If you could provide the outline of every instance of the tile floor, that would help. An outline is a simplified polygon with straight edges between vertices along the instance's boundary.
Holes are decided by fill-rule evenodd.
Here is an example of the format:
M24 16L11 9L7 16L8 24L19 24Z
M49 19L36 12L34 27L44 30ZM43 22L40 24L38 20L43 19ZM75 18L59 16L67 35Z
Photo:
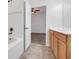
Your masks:
M55 59L53 54L50 48L46 46L45 45L45 35L32 35L31 39L32 37L32 42L30 46L26 52L25 50L25 52L21 57L20 59Z
M50 48L43 45L37 44L32 43L28 50L26 51L25 52L21 58L22 59L55 59L52 52Z

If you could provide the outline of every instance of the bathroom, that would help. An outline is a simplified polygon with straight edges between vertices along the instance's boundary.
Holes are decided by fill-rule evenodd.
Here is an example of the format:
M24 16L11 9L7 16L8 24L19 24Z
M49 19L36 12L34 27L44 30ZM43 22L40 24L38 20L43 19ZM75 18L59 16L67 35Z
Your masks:
M51 47L50 45L52 44L50 43L50 37L51 36L49 32L50 32L51 29L52 31L58 31L58 32L64 33L66 35L67 34L67 35L71 35L71 1L70 0L8 0L8 59L20 59L21 58L21 59L24 59L25 58L25 59L37 59L40 58L40 59L46 59L47 58L47 59L55 59L54 53L52 53L51 49L49 47ZM36 35L42 33L42 32L37 32L32 29L35 29L35 27L40 28L40 29L37 30L40 31L44 28L44 34L45 34L44 45L40 45L40 44L32 44L32 39L33 37L31 37L32 35L30 35L35 33ZM43 7L45 8L45 15L43 17L45 17L45 21L44 21L45 23L43 23L43 25L42 25L42 22L41 21L38 21L38 20L44 20L44 19L41 19L42 17L40 16L40 18L35 18L37 20L37 22L33 20L34 17L32 16L39 17L37 15L39 15L42 7ZM36 26L36 24L35 23L39 22L38 23L40 23L41 25L39 26L39 25ZM33 13L32 10L34 8L35 10ZM37 11L35 14L34 12ZM40 41L37 42L39 43ZM45 26L43 26L44 24ZM35 23L32 23L35 22ZM58 58L61 59L61 58ZM50 51L48 52L48 51ZM65 58L63 57L65 59ZM39 10L40 10L40 11ZM38 11L39 11L39 12ZM43 12L42 13L43 13ZM33 21L32 20L33 20ZM41 22L41 23L40 22ZM34 24L35 24L35 25ZM33 26L34 25L34 26ZM43 26L43 27L42 27ZM44 28L45 27L45 28ZM34 32L34 33L33 33ZM42 41L42 40L41 40ZM45 55L44 54L45 54ZM43 55L44 55L44 56ZM64 55L65 56L65 55ZM42 56L43 56L43 57Z

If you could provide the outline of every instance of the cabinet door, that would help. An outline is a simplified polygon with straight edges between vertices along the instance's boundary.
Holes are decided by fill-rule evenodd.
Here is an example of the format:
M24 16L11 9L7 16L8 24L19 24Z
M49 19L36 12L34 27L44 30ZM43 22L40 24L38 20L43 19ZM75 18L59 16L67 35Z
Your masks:
M71 59L71 37L72 36L68 35L67 40L67 59Z
M66 43L62 42L63 41L58 40L58 59L66 59Z
M53 31L50 30L50 46L53 52Z
M54 34L53 39L54 39L53 42L54 40L53 44L54 50L53 50L56 58L58 58L57 55L57 51L58 53L57 48L57 44L58 46L57 40L58 40L56 36Z

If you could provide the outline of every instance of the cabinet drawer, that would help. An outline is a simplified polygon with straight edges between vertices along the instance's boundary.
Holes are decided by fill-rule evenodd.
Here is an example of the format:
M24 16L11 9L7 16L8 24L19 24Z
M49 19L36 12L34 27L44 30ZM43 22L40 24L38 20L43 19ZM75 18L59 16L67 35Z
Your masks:
M55 36L60 40L66 43L66 35L65 35L61 33L57 32L54 31L54 36Z

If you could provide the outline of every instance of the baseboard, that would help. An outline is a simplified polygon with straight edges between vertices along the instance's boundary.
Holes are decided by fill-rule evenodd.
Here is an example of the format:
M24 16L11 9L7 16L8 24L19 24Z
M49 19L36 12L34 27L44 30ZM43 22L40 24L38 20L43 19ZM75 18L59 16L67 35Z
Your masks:
M47 33L30 33L33 35L45 35Z

